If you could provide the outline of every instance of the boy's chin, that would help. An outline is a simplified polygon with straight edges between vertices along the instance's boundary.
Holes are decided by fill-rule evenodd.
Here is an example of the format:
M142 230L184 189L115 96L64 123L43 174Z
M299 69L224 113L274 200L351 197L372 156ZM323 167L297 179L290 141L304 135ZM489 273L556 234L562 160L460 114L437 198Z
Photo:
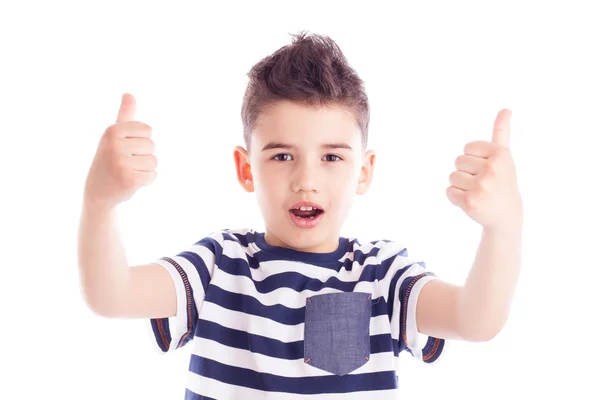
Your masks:
M334 237L328 233L324 226L321 226L315 229L303 229L294 227L290 230L286 230L285 237L286 235L285 241L290 247L299 251L318 253L325 253L334 252L337 248L339 244L339 237Z

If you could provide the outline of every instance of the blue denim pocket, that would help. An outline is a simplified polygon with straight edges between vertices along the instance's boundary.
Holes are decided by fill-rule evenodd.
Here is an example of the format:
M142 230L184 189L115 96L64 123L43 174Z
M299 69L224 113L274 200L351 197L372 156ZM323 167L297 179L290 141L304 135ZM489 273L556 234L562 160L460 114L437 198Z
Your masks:
M341 376L350 373L365 364L370 359L370 329L371 307L371 294L358 292L343 292L317 295L307 298L305 309L304 344L304 362L319 369Z

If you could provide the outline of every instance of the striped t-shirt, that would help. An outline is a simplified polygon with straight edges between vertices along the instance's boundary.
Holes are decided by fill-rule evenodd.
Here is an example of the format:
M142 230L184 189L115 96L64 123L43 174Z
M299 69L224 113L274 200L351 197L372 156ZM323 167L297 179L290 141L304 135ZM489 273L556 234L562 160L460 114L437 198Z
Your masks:
M319 398L351 400L356 399L396 399L398 395L398 356L404 349L421 361L431 363L438 359L444 347L444 340L420 334L416 328L416 303L418 294L425 283L438 277L425 269L425 263L410 258L405 247L395 242L383 240L361 244L357 239L340 237L337 251L329 253L310 253L269 245L263 233L250 229L216 231L179 253L155 261L168 270L175 283L177 298L176 317L150 319L150 327L158 352L169 352L192 343L185 399L294 399Z

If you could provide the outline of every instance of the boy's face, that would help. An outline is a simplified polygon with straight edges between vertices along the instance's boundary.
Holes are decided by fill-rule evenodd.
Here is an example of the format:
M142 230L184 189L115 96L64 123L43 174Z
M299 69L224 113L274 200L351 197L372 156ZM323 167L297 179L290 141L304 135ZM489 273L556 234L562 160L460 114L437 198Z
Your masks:
M373 151L363 153L360 131L352 114L340 107L334 106L319 108L307 106L289 101L281 101L261 115L252 136L249 153L242 147L236 147L234 153L239 183L249 192L255 191L266 226L265 238L269 244L309 252L331 252L337 249L340 230L352 206L355 194L364 194L370 185L375 157ZM314 219L305 219L296 215L312 213L310 211L302 213L293 206L302 200L316 203L321 211Z

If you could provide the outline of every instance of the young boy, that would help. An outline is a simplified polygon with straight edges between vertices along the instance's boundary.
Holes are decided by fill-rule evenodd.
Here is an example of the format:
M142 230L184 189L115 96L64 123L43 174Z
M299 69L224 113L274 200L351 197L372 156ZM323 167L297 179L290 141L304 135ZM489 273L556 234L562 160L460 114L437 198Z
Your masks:
M135 119L135 99L124 94L116 123L105 130L86 181L79 239L80 276L87 304L97 314L109 317L148 318L159 351L170 352L192 342L186 399L394 399L398 397L397 360L403 350L429 364L439 359L447 339L487 341L499 333L507 318L520 262L521 203L508 144L508 114L503 110L496 121L493 141L468 143L450 180L447 197L483 226L482 243L464 287L445 283L425 268L423 260L413 259L403 245L383 239L361 244L357 239L338 236L356 195L365 193L371 182L376 154L366 150L370 108L363 84L334 42L328 37L302 33L293 42L253 66L241 112L246 148L235 147L234 156L238 180L244 191L255 192L265 223L265 233L249 229L227 229L216 231L178 253L142 266L128 268L116 224L115 205L130 198L142 186L154 182L156 162L150 127Z

